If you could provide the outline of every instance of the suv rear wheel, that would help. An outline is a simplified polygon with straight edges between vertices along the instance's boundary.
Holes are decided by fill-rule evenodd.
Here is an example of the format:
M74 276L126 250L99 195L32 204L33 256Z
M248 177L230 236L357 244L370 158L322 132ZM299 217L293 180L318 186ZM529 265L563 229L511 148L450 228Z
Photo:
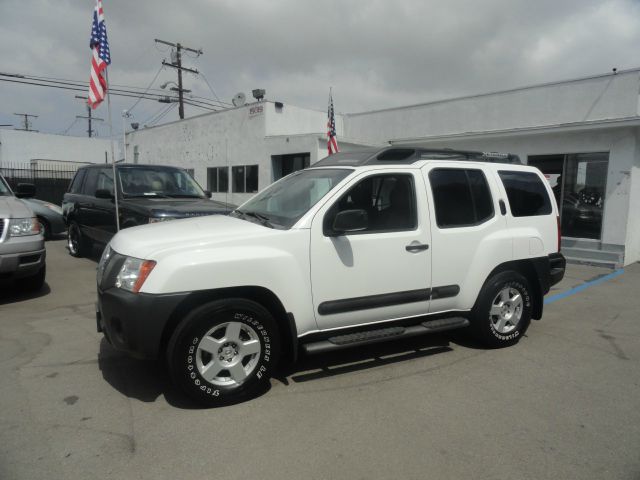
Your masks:
M532 298L530 284L525 277L513 270L496 274L489 279L484 286L472 311L471 328L479 340L488 347L497 348L513 345L525 334L530 324L532 309Z
M168 345L167 358L170 373L174 381L191 397L199 403L209 406L217 406L241 401L257 395L269 385L269 380L276 365L279 349L279 336L275 320L265 308L255 302L243 299L229 299L211 302L198 308L188 315L175 331Z

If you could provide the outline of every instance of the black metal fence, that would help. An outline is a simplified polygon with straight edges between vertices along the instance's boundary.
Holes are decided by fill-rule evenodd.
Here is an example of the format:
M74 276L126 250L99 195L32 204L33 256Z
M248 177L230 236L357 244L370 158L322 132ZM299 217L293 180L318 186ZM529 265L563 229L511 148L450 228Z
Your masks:
M70 182L78 168L83 164L48 164L44 165L32 164L9 164L3 163L0 167L0 173L9 184L11 188L15 191L18 184L23 183L30 183L35 185L36 189L36 194L35 198L42 200L48 201L57 205L61 205L64 194L67 190Z

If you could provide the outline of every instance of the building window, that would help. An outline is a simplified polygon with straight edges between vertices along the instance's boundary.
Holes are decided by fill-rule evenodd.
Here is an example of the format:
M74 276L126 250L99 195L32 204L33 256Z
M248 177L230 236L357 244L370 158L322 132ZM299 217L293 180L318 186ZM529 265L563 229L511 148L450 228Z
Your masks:
M272 164L273 180L275 181L296 171L310 167L310 152L291 154L279 155L272 155Z
M258 165L248 165L244 166L233 166L232 170L233 193L254 193L258 191Z
M224 193L228 192L228 167L211 167L207 169L207 189L212 192Z
M139 147L138 145L134 145L134 150L133 148L134 156L134 164L140 163L139 162Z
M492 197L485 177L482 171L470 169L455 169L439 168L431 171L429 177L434 199L437 226L441 228L450 228L476 225L484 222L493 217L494 213Z
M193 168L185 168L184 170L193 178L194 178L194 174L195 172Z

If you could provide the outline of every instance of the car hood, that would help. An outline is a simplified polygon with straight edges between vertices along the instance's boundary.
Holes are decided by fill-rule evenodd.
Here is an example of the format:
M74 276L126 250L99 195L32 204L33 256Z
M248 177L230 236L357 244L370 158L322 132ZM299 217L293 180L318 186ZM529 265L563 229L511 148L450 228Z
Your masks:
M34 215L32 211L25 203L13 196L0 196L0 218L20 218L33 217Z
M233 209L223 203L207 199L195 198L168 198L140 197L130 198L125 197L121 201L133 207L150 212L152 216L160 216L164 215L171 216L185 216L192 213L194 216L211 214L212 213L229 212Z
M183 219L134 227L122 230L114 236L110 243L112 249L121 254L138 258L159 260L165 255L169 255L174 251L196 250L227 245L234 245L240 242L246 243L247 238L258 243L262 238L283 235L286 231L273 229L244 220L233 217L217 215Z

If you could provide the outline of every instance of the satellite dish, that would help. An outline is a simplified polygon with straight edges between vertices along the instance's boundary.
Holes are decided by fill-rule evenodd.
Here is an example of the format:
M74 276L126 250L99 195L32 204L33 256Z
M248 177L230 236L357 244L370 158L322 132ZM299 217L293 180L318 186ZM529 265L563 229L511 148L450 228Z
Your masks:
M246 102L246 96L244 93L240 92L233 97L232 102L235 107L239 107L244 105Z

